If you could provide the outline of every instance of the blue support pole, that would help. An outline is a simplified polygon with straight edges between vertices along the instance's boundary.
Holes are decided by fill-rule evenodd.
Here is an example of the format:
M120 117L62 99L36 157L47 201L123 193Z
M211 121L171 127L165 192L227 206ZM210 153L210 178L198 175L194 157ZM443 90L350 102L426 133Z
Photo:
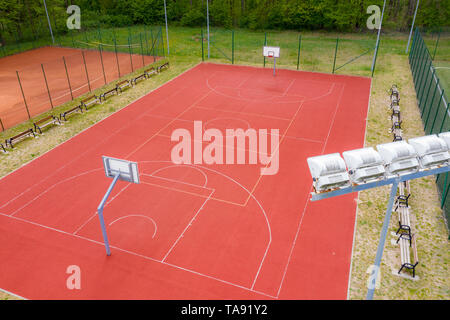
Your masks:
M98 214L102 231L102 233L106 250L107 256L111 255L107 234L104 220L103 213L104 206L115 185L118 180L120 176L120 173L117 173L114 177L114 178L107 191L97 209Z
M383 225L380 236L380 240L378 246L375 260L374 265L375 266L374 270L374 274L373 276L375 283L371 283L368 290L366 300L372 300L373 298L380 267L386 239L390 221L391 217L392 210L399 182L399 179L396 179L392 185L390 196Z

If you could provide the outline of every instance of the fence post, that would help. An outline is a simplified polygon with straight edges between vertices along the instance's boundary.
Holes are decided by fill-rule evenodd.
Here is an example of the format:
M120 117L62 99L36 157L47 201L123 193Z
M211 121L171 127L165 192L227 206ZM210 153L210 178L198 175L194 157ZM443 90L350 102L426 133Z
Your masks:
M203 30L201 27L201 43L202 57L202 61L204 61L204 42L203 44L204 40Z
M119 78L121 77L120 70L118 55L117 51L116 36L115 31L113 28L114 41L115 53L117 65Z
M234 30L232 30L232 64L234 64Z
M430 104L432 107L434 100L434 98L438 88L440 79L438 77L437 83L433 92L432 99ZM425 113L426 103L423 107L421 115L421 116L423 120L424 111ZM420 105L419 106L420 108Z
M144 26L145 41L146 45L146 53L147 57L149 55L148 46L147 30Z
M18 71L16 71L16 73L19 84L23 98L25 105L29 120L31 118L28 107L28 105L27 105L24 93L20 79Z
M72 102L73 100L73 95L70 82L69 76L66 63L64 55L62 58L64 63L65 69L66 74L68 83L71 96Z
M420 61L421 59L420 63L418 67L418 71L415 83L416 93L419 93L420 89L420 83L422 82L424 67L425 62L426 64L425 58L423 57L425 52L423 49L422 52L420 59L419 57Z
M421 62L422 61L421 58L423 55L423 44L421 40L420 34L418 31L418 46L417 51L415 54L413 70L414 82L415 84L417 81L417 73L418 73Z
M431 106L427 116L424 128L425 129L425 133L427 133L427 129L429 117L431 113ZM442 93L440 97L438 107L440 103L441 100L442 102L442 98L444 94L444 90L442 90ZM438 112L439 108L436 109L436 115Z
M155 50L154 44L155 45L153 38L153 31L151 27L150 29L150 33L152 46L151 50L152 49L153 62L157 61L156 60L155 53L154 54Z
M144 67L145 66L144 55L143 47L142 38L142 34L141 32L139 33L140 39L141 52L142 58L142 64L143 62L142 66Z
M132 59L131 47L130 40L130 36L128 36L128 43L130 58L130 60L132 72L134 71Z
M337 37L336 40L335 54L334 57L333 68L332 72L333 74L335 73L335 69L336 59L338 49L339 37Z
M102 46L103 45L99 44L99 52L102 68L104 78L104 82L105 84L107 83L106 78L104 66L102 55Z
M43 64L41 64L42 71L43 73L44 79L48 93L49 98L52 110L54 106L53 105L50 92L48 85L47 78L46 80L46 75L44 69Z
M435 117L434 117L430 131L430 133L433 133L433 129L437 118L439 108L441 101L440 99L437 110L436 111ZM447 104L446 113L447 115L448 110L448 106ZM445 115L444 113L444 117L445 119Z
M297 64L297 70L299 70L300 63L300 59L301 45L301 34L299 35L298 48Z
M419 100L419 109L424 110L424 109L426 106L431 88L432 83L433 85L433 81L434 80L430 81L430 84L428 88L426 98L425 96L425 101L422 101L422 99ZM433 93L433 98L431 102L431 106L433 103L434 99L434 95ZM437 86L436 84L435 91L436 93Z
M450 105L450 101L448 104L447 102L447 106L445 115L444 115L442 123L440 127L439 132L443 132L442 131L445 121L446 117L448 117L448 113Z
M85 58L84 53L84 51L81 51L84 64L85 68L86 75L89 89L89 92L91 92L91 88L89 79L87 67Z
M423 81L419 84L422 86L418 87L423 89L420 92L420 100L422 100L424 91L425 91L428 83L428 78L430 74L430 73L434 73L429 71L432 66L432 61L428 59L427 59L429 63L426 63L425 66L425 71L424 69L425 76L424 81ZM430 84L431 86L431 81Z
M5 131L5 129L2 121L0 117L0 124L2 128L2 131Z
M440 27L438 37L435 48L433 55L433 56L432 60L434 61L438 46L440 38L441 33L441 29Z
M448 173L447 171L446 176L444 186L442 194L441 203L441 210L444 207L445 201L448 194L449 189L447 183Z
M413 51L414 51L416 47L416 43L417 27L414 32L413 41L412 40L411 50L409 52L409 60L411 66L412 63L412 59L414 54Z
M265 35L264 46L268 45L267 44L267 32L265 32ZM263 67L265 67L266 62L266 58L267 57L263 56L264 61L263 63Z

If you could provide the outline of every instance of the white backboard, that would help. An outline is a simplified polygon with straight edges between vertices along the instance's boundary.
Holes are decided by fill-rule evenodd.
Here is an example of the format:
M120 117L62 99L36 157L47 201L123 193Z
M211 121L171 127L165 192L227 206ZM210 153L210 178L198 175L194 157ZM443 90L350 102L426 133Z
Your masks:
M138 184L139 182L139 176L137 163L125 160L113 158L107 156L103 156L103 162L106 176L111 178L115 177L117 173L120 173L119 179L122 180Z
M266 46L264 46L263 49L263 55L266 57L279 58L280 56L280 47Z

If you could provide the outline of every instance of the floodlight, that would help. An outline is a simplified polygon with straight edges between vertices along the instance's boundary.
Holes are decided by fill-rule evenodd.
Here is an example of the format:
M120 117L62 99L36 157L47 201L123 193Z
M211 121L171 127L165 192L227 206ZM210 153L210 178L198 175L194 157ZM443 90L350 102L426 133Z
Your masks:
M385 173L384 164L382 158L373 148L369 147L360 149L343 152L343 156L349 170L350 177L353 183L357 184L362 183L369 181L376 180L384 178Z
M390 142L392 143L381 144L376 147L378 151L385 163L385 166L387 170L387 173L397 175L403 174L414 173L419 170L419 163L417 159L417 154L413 147L404 141Z
M350 181L349 177L344 160L340 156L338 152L333 154L325 155L313 157L308 158L307 160L314 183L314 185L316 192L325 191L338 188L350 186Z
M413 138L408 140L409 144L413 146L419 158L420 163L423 168L427 168L444 164L446 164L450 158L449 149L445 141L436 135L431 135L427 136Z
M450 131L445 132L441 133L437 136L445 141L447 145L449 150L450 150Z

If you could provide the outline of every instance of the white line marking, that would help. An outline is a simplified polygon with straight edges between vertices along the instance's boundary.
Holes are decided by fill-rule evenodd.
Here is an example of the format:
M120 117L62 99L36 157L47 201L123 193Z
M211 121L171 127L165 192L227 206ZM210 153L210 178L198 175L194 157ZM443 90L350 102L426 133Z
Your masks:
M166 254L161 261L162 262L164 262L167 258L176 245L183 236L187 230L192 224L205 205L210 199L214 191L212 191L209 195L207 199L205 200L201 206L197 211L193 217L180 235L173 244L169 250Z
M283 274L277 294L277 297L279 297L284 281L287 272L292 256L295 245L299 235L303 220L307 207L310 202L307 197L305 205L301 214L301 217L294 240L291 247L290 253L288 257L287 263ZM345 83L343 83L343 85L335 110L329 129L325 142L322 149L321 153L322 155L327 145L330 134L332 130L337 113L344 91L345 87ZM312 191L313 187L312 182L311 184L310 191L308 194Z
M132 255L143 258L150 261L163 264L171 267L177 269L185 271L191 273L220 282L242 289L248 291L263 295L276 299L277 297L272 296L268 294L247 288L243 286L224 280L200 273L186 268L180 267L176 265L165 262L146 256L114 246L115 245L110 245L110 247L119 251ZM66 235L81 239L104 247L104 243L85 237L78 235L74 235L65 231L50 227L34 222L24 219L8 215L0 212L0 215L9 218L20 221L50 230Z
M150 176L176 182L183 183L187 185L190 185L200 187L207 189L211 189L206 187L208 182L208 179L206 174L205 173L205 172L198 168L194 167L189 167L196 170L202 174L205 180L203 186L192 184L185 182L181 180L176 180L162 177L155 174L164 170L175 167L182 167L184 166L176 165L170 165L172 166L168 166L160 168L152 172L149 176ZM147 174L142 174L145 175Z
M130 215L119 217L119 218L115 220L110 223L109 223L108 227L109 227L113 224L123 219L131 217L140 217L145 218L149 220L153 223L154 227L154 232L152 238L152 240L155 236L157 232L157 225L155 221L152 218L145 215L132 214Z

